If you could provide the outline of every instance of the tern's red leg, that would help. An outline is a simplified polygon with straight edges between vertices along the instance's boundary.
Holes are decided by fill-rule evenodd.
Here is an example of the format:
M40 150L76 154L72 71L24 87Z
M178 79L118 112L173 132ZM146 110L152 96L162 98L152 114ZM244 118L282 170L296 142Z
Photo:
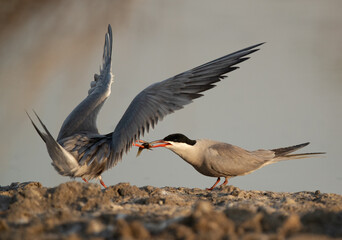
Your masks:
M90 183L84 178L82 178L83 181L87 183Z
M99 176L99 179L101 184L104 188L108 188L107 187L104 183L101 176Z
M107 188L107 187L103 181L104 180L100 180L101 185L105 188Z
M216 182L215 183L211 188L208 188L206 189L210 191L213 190L218 183L219 183L220 179L220 177L218 177Z
M225 177L225 181L219 186L223 186L227 185L228 181L228 179L229 178Z

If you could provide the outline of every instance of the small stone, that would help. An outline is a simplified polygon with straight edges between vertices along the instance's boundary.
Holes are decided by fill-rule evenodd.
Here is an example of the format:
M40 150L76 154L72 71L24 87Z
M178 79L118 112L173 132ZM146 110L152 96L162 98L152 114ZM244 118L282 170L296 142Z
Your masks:
M150 238L150 234L149 233L146 229L141 222L137 221L133 221L130 225L130 227L132 234L133 238L138 239L148 239Z
M10 188L14 188L19 187L17 186L21 183L19 182L13 182L12 184L11 182Z
M290 205L295 204L296 203L294 199L293 201L293 199L288 197L284 197L283 199L283 203Z
M196 239L195 235L191 228L187 226L179 224L172 224L168 229L172 234L175 238L175 239L179 239L194 240Z
M243 222L238 228L238 232L242 233L246 232L251 231L258 233L261 233L262 231L262 222L261 222L264 216L264 214L259 212L260 213L257 213L251 218Z
M231 194L232 195L236 197L238 197L240 195L240 191L236 189L234 189Z
M150 234L149 233L143 225L142 223L136 220L135 220L130 223L123 219L118 219L116 226L117 228L117 237L119 237L121 239L148 239L150 238Z
M316 190L314 194L317 196L321 194L320 190Z
M301 229L302 225L299 216L296 214L292 214L286 219L283 225L278 231L281 235L286 236L292 233L298 232Z
M89 222L86 229L86 233L89 234L96 234L102 232L105 228L105 226L98 220L94 219L90 221Z
M205 214L212 212L213 208L213 207L210 202L204 201L198 201L196 205L195 206L194 212L194 216L198 218L199 217L200 217Z
M9 229L9 227L5 220L4 219L0 219L0 232L5 231Z

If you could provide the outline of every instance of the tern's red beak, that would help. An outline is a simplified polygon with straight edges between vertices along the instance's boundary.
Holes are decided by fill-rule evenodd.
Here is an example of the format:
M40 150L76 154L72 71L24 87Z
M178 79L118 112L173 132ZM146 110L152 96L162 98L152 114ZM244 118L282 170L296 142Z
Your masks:
M151 147L152 148L160 147L164 147L168 145L170 145L172 144L168 142L163 140L157 140L149 143L152 145ZM160 143L162 144L154 145L153 147L153 144L157 144L155 143Z
M166 147L168 145L172 145L168 142L163 140L157 140L152 142L148 142L141 140L137 140L136 142L131 145L139 147L137 154L137 158L139 156L144 149L152 150L152 148L161 147ZM158 143L162 143L154 146L153 145L153 144L157 144Z

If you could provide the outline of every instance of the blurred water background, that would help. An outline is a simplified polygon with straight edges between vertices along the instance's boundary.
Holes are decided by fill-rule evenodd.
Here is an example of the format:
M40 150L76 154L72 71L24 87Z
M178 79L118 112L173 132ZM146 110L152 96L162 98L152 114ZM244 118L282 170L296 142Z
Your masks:
M192 138L208 138L227 142L252 150L263 148L277 148L310 141L310 145L302 151L327 151L326 157L283 162L265 167L249 175L231 179L229 183L244 189L282 191L311 191L319 189L323 192L342 193L341 125L342 109L342 2L337 0L325 1L312 0L292 1L248 0L244 1L164 0L133 1L129 0L113 1L1 1L0 16L0 154L0 185L8 185L12 182L39 181L45 186L55 186L70 179L61 176L54 170L44 144L31 125L24 111L35 109L56 138L63 121L70 112L86 95L94 73L98 71L102 56L104 37L108 24L112 25L114 34L113 69L115 76L111 95L99 115L98 124L101 133L111 132L136 94L151 83L159 81L226 54L260 42L267 42L260 49L216 87L184 109L166 117L158 126L143 138L147 140L154 140L179 131ZM123 181L139 186L150 185L157 186L210 187L216 179L203 176L173 153L165 149L144 152L137 159L135 148L115 167L103 174L104 181L109 186Z

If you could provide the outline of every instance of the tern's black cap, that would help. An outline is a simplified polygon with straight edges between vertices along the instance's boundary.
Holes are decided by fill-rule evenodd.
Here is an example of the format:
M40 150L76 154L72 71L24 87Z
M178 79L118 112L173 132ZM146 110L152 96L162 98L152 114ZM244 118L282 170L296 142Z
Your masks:
M174 133L176 134L171 134L167 136L162 140L166 141L179 142L185 143L190 145L194 145L196 144L196 140L192 140L187 137L184 135L180 133Z

